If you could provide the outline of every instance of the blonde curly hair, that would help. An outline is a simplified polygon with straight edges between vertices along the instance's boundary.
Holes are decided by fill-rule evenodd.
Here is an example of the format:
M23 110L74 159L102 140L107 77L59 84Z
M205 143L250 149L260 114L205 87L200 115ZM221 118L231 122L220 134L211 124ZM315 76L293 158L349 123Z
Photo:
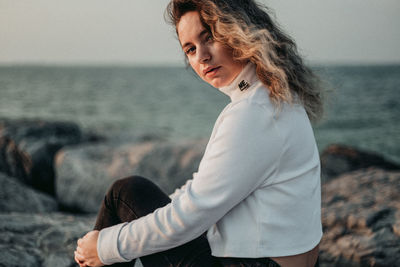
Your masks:
M205 28L209 30L215 40L232 48L234 59L240 61L251 60L256 66L257 76L264 85L269 88L271 100L278 106L283 102L292 103L298 99L303 105L310 119L314 122L321 117L323 110L322 97L320 81L310 68L306 66L298 52L295 42L286 34L280 28L272 19L270 15L271 11L266 7L258 4L252 0L172 0L168 5L166 11L167 19L175 28L184 14L190 11L197 11Z

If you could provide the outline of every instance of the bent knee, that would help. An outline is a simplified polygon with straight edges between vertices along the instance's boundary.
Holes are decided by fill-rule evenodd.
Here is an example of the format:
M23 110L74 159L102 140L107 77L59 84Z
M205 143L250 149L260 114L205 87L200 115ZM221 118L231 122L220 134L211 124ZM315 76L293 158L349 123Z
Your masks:
M108 194L112 194L114 198L117 197L121 198L122 197L126 197L133 196L142 198L145 196L149 197L154 196L164 195L169 199L167 195L154 183L150 180L141 176L135 175L124 178L120 179L114 182L110 188Z
M146 206L146 212L142 213L144 214L157 208L165 205L170 202L169 197L155 184L150 180L146 178L139 176L135 175L124 178L118 180L114 182L107 193L107 197L110 199L118 199L128 203L134 203L134 205L138 207L142 207ZM142 212L137 212L140 214Z
M114 182L109 189L109 192L112 192L112 194L120 194L126 192L131 194L132 193L136 191L139 191L145 187L152 183L151 181L146 178L140 176L134 175L135 176L131 176L119 179Z

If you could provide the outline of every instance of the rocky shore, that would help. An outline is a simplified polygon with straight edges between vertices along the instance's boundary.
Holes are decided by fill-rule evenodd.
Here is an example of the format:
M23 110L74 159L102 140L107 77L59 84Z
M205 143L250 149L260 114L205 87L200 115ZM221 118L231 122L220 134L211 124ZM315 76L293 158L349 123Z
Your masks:
M82 131L74 122L53 122L38 120L16 120L0 119L0 266L77 266L73 260L73 252L77 239L93 227L95 215L106 190L116 179L135 174L151 178L168 193L185 182L196 169L206 146L206 140L196 140L176 142L170 142L155 138L136 137L131 139L107 140L99 135ZM321 153L322 173L322 218L324 230L320 256L321 266L400 266L400 166L374 153L336 144L328 147Z

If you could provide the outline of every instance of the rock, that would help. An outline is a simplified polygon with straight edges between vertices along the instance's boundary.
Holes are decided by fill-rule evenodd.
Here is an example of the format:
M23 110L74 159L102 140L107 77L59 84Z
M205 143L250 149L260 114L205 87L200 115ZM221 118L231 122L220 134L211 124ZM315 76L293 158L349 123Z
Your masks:
M324 236L320 248L321 266L400 266L400 234L399 230L400 220L400 171L395 172L374 168L368 168L343 175L323 185L322 192L322 219L324 230Z
M343 145L334 144L327 147L321 154L321 168L323 180L327 181L341 174L364 168L373 167L371 166L377 167L388 170L400 170L400 165L389 161L379 155L373 153L360 150L359 149Z
M75 123L69 122L48 122L36 119L26 119L14 120L0 119L0 171L17 178L23 182L47 193L54 194L54 174L53 161L55 153L62 147L67 145L76 144L84 140L80 129Z
M58 210L58 205L54 198L50 197L50 196L30 188L16 180L15 178L8 177L7 175L0 173L0 212L9 212L13 211L18 212L49 212Z
M78 266L74 262L73 255L76 245L76 241L93 227L95 219L93 216L75 216L58 213L54 213L43 215L19 213L9 213L7 214L0 214L0 266L14 267L21 266L38 267L42 266L47 267L53 266L62 267Z
M56 187L58 202L69 209L87 212L97 212L104 195L109 187L115 180L132 175L140 175L151 179L167 193L171 193L188 179L192 177L192 173L196 170L202 156L206 143L205 141L191 141L178 143L157 142L129 143L112 143L80 146L80 147L62 149L56 156Z

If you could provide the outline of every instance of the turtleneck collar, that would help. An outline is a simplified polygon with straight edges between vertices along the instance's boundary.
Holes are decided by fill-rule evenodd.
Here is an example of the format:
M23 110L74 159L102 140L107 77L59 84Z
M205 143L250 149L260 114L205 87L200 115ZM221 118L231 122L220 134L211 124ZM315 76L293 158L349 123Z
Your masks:
M220 91L227 95L231 98L231 102L237 99L258 81L258 78L256 72L256 67L254 63L250 62L249 62L229 85L219 88Z

